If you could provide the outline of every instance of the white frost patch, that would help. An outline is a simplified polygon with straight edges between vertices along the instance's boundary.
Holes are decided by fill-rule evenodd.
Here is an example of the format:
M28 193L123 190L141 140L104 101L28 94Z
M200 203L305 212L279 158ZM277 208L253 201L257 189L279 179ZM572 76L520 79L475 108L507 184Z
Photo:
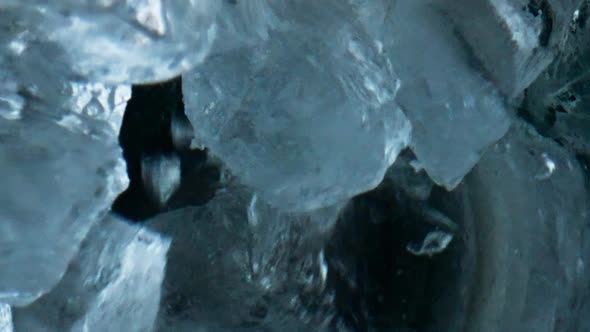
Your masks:
M69 130L74 132L79 131L87 135L89 134L89 129L85 126L83 122L77 115L73 114L67 114L63 116L62 117L62 118L56 122L59 125Z
M536 176L537 179L542 180L548 179L554 173L556 169L556 163L545 153L544 152L541 156L544 164L544 171Z
M388 114L392 119L389 121L384 121L385 127L385 147L384 152L385 156L385 160L390 167L395 161L400 152L408 146L411 140L412 126L410 122L400 108L396 107L395 109L389 110Z
M15 55L19 55L23 53L27 46L22 40L14 40L9 43L8 47L13 54Z
M12 315L11 308L9 305L0 303L0 332L13 332L14 330L12 319Z
M515 8L506 0L492 0L491 3L499 16L510 30L511 36L518 49L522 50L531 51L537 47L539 31L526 22L521 15L521 11Z
M8 95L0 95L0 116L8 120L17 120L21 119L22 115L22 110L24 106L24 99L16 94L9 93Z
M131 0L127 2L129 7L135 12L135 18L139 24L143 26L150 31L160 36L165 35L167 30L165 16L161 0Z

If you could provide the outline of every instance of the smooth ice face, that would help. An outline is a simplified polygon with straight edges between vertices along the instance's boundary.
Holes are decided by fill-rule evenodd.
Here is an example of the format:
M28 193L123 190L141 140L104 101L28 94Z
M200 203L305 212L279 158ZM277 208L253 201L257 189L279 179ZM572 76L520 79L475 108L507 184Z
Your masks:
M274 206L294 210L308 210L333 204L374 187L381 181L387 168L392 164L400 150L406 146L410 135L410 125L393 100L400 84L388 60L381 51L378 41L368 35L366 30L354 20L356 13L347 2L337 1L303 2L284 4L275 11L280 18L282 12L290 14L285 21L289 29L272 31L267 42L255 47L231 51L210 58L196 70L184 76L183 87L187 115L195 128L196 142L209 148L211 152L221 158L232 172Z
M419 164L436 183L450 189L454 188L479 160L481 151L503 136L508 128L510 120L505 109L505 103L492 83L486 80L480 70L471 64L470 54L453 31L451 22L427 1L398 1L392 9L389 19L391 26L391 43L385 46L402 81L397 100L412 124L412 135L411 148L418 160Z
M132 226L121 220L108 215L92 229L82 244L80 251L72 261L62 280L48 293L26 307L14 309L14 323L16 331L121 331L138 332L151 331L159 308L161 283L163 279L170 240L138 226Z
M320 325L326 317L315 317L306 313L305 297L316 292L321 294L326 284L327 271L321 250L321 238L327 234L335 222L340 207L333 207L305 213L282 213L271 207L245 187L233 187L223 188L207 205L183 209L159 215L146 222L146 226L172 238L163 286L157 331L272 331L284 329L291 331L321 330Z
M9 26L11 37L8 43L11 47L6 53L12 56L33 58L44 66L52 66L63 75L72 78L113 84L124 83L143 83L171 78L201 62L209 50L216 34L215 18L219 7L219 1L209 0L190 1L160 0L63 0L47 2L35 0L10 1L1 3L3 25Z
M582 298L586 296L589 276L586 270L590 256L590 246L586 234L589 220L588 209L590 201L584 171L574 156L550 139L542 137L527 125L518 122L503 139L486 152L481 161L466 178L459 191L463 198L465 224L474 224L474 247L470 249L478 252L476 260L481 278L474 278L470 308L470 320L465 330L474 331L583 331L578 324L587 319L581 306Z
M552 61L555 51L548 47L553 27L547 22L553 14L549 5L536 5L532 2L527 0L476 0L464 2L459 2L451 0L445 0L435 4L443 11L449 14L453 23L457 28L458 33L469 46L475 56L480 62L485 73L507 97L514 97L520 94Z
M15 119L0 117L0 169L3 175L0 198L3 207L0 212L0 271L0 302L16 305L23 305L29 303L47 291L58 282L92 224L109 208L113 198L128 185L125 167L117 141L118 120L125 102L125 92L119 103L105 101L101 96L113 96L124 87L110 89L102 87L94 89L76 86L63 96L44 97L47 91L37 90L38 95L29 97ZM92 98L85 95L86 88L96 92ZM60 85L60 81L54 81L54 85ZM61 97L55 102L50 99Z

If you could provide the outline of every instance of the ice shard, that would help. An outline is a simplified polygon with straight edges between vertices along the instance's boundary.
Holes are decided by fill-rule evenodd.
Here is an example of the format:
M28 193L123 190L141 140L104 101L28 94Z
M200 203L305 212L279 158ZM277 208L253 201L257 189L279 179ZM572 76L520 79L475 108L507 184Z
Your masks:
M508 128L510 120L506 110L506 103L494 85L486 79L480 69L473 64L472 57L462 40L456 35L452 22L447 15L443 15L430 1L397 1L387 19L391 21L391 35L389 43L384 45L400 77L402 83L397 99L412 125L412 134L411 147L417 158L420 165L436 183L450 189L455 187L460 181L478 161L482 150L503 136Z
M187 115L195 128L196 143L207 148L225 162L228 168L272 205L291 210L309 210L331 205L374 187L381 181L387 168L392 164L400 150L406 146L410 135L410 125L394 101L399 85L398 77L379 45L362 24L357 24L355 8L347 1L324 1L320 3L300 1L296 2L275 3L275 15L289 24L287 29L277 28L270 33L266 42L252 47L233 50L211 57L201 66L184 76L183 87Z
M94 227L84 241L78 254L72 261L62 280L49 292L28 306L14 309L14 323L16 331L124 331L137 332L152 331L160 301L160 289L164 274L166 262L166 255L171 241L139 226L134 226L112 216L108 216Z
M124 108L125 98L124 87L116 88L73 86L56 80L52 84L65 88L60 95L51 95L41 87L23 96L23 107L16 118L0 117L0 168L3 173L3 182L0 191L2 206L0 213L0 271L0 301L14 305L23 305L29 303L47 291L59 281L90 227L108 210L113 199L127 184L125 168L117 142L117 124ZM92 97L85 96L86 87L95 93Z
M406 246L407 251L415 255L420 256L424 255L431 256L440 253L445 250L453 238L453 234L447 232L441 231L434 231L429 233L428 233L421 243L414 242L410 243Z
M313 315L306 314L304 298L307 294L324 291L327 271L322 259L320 239L326 235L336 219L337 207L324 209L310 213L293 214L278 212L243 186L223 189L206 206L187 208L159 215L146 223L148 227L169 236L172 240L167 263L157 330L162 331L249 331L272 330L285 328L295 331L321 328Z
M180 171L181 161L177 155L156 155L152 156L147 156L142 159L141 167L143 183L145 187L151 195L153 200L160 205L164 205L179 187L181 179L181 169Z

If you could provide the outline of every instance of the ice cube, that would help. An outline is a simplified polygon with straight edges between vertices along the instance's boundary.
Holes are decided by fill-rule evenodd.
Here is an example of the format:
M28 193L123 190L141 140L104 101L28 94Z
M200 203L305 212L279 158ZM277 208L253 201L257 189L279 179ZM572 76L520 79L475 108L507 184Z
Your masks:
M223 160L229 169L247 185L253 187L269 204L289 210L309 210L331 205L373 188L380 183L387 168L392 164L400 150L406 146L410 135L410 125L393 100L400 85L397 76L375 39L367 34L366 29L355 22L356 10L346 1L323 1L319 3L305 2L282 3L276 11L280 18L285 17L291 29L273 31L266 42L249 48L234 50L210 58L202 66L184 76L183 87L187 115L195 129L195 140Z

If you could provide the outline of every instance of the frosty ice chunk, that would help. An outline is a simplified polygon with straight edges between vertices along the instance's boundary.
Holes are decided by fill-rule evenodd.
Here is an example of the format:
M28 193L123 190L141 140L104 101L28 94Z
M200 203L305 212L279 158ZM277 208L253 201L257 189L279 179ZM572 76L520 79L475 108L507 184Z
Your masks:
M355 12L348 2L336 1L284 3L276 12L287 12L290 29L273 31L267 42L258 46L236 50L212 57L196 70L184 76L183 88L187 114L195 129L196 141L208 148L225 162L228 168L272 205L292 210L308 210L333 204L376 186L382 179L386 170L409 140L410 125L393 100L400 84L388 60L375 39L368 35L363 26L356 24Z

